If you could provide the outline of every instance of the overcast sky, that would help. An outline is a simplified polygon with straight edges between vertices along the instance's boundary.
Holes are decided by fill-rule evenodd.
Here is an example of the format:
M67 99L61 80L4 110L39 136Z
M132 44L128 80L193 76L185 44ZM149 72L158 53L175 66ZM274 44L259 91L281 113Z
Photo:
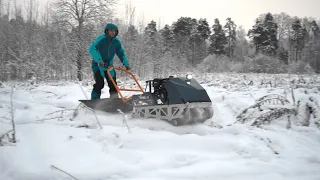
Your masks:
M212 26L214 18L219 18L222 23L224 23L227 17L231 17L238 26L243 25L247 30L253 26L255 18L260 14L268 12L275 13L285 12L292 16L309 17L314 17L320 20L320 0L131 0L132 5L136 8L136 22L142 13L144 14L145 22L148 23L153 19L158 22L160 18L162 26L165 24L171 25L173 21L175 21L182 16L187 16L195 18L207 18L211 26ZM117 12L121 17L125 9L125 2L130 0L120 0ZM42 3L43 5L46 0L36 0ZM17 0L21 2L26 0Z

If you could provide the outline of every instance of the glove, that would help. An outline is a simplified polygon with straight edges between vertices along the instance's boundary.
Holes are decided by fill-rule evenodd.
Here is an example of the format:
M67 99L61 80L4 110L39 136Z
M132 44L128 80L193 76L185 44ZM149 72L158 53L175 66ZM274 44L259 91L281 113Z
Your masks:
M108 69L106 66L108 65L104 62L99 62L98 64L101 76L104 78L105 77L105 73Z
M125 66L126 70L131 70L130 66L126 66L126 68Z

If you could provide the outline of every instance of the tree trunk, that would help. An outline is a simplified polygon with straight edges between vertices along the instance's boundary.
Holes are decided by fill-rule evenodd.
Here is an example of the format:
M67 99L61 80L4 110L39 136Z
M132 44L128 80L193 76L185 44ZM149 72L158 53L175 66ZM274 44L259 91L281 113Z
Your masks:
M295 62L299 61L298 60L298 48L296 46L295 51Z
M82 53L80 49L78 49L77 52L77 57L76 61L77 67L77 77L79 81L80 81L84 80L81 78L83 78L82 71Z
M232 56L231 53L232 55L231 48L231 36L229 34L229 59L233 59L231 58ZM229 31L230 33L230 28Z
M81 19L80 18L79 23L77 35L78 46L77 51L76 68L77 66L77 77L79 81L82 81L83 79L82 69L83 55L83 49L82 34L83 24Z

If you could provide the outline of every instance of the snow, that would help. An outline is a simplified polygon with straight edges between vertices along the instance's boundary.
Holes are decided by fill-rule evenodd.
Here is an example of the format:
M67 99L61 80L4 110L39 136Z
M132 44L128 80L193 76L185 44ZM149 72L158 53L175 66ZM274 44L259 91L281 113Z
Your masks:
M30 85L17 85L14 89L13 99L15 111L16 133L18 142L14 144L6 144L0 147L0 180L27 179L73 179L52 166L56 167L81 180L98 179L163 180L211 179L260 180L274 179L279 180L285 179L296 180L320 180L320 130L315 126L300 126L294 120L291 129L286 128L287 124L286 117L277 120L268 125L257 128L248 123L243 124L235 123L237 115L244 109L254 104L255 100L267 94L280 94L292 101L290 92L281 86L275 87L261 86L260 82L271 77L269 76L260 77L255 75L250 76L248 82L233 76L209 76L204 77L198 77L213 101L214 117L204 124L191 126L175 127L163 121L152 119L127 119L130 132L123 123L123 115L117 114L96 113L104 129L100 129L92 112L83 110L71 121L73 111L65 111L61 118L49 119L55 116L61 116L61 112L53 113L65 109L71 110L76 108L79 104L78 100L90 97L91 83L85 86L74 83ZM10 84L4 84L0 91L0 135L10 130ZM296 91L296 100L312 97L316 99L319 105L319 94L314 90L305 90L301 89ZM211 121L223 126L223 128L210 127ZM251 79L255 82L253 86L245 86L243 82L249 83ZM107 86L104 91L103 97L108 97L108 91ZM81 87L86 94L84 96Z

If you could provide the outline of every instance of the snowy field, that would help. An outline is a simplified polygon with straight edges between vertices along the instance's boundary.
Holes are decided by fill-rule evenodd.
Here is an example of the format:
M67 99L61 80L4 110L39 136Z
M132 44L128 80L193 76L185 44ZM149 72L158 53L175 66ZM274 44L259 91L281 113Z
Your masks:
M99 128L94 113L82 109L74 118L73 111L79 104L78 100L89 98L92 87L90 82L82 84L72 83L57 83L33 85L23 84L16 84L13 93L14 119L16 123L16 131L17 143L12 144L3 140L3 146L0 146L0 180L47 180L68 179L91 180L116 180L120 179L137 180L211 180L215 179L242 180L320 180L320 131L316 124L320 119L319 108L320 100L319 91L320 79L316 76L307 76L302 79L297 76L281 75L277 76L267 75L241 75L209 74L195 77L206 89L213 102L214 116L204 124L191 126L174 127L163 121L152 119L127 119L128 128L123 122L124 117L120 114L109 114L97 113L97 117L104 129ZM284 106L293 108L300 101L299 114L287 120L287 115L259 127L252 126L252 122L236 123L238 115L249 106L254 105L256 100L268 94L278 94L288 99L291 103ZM0 85L0 136L11 129L10 98L11 87L8 83ZM305 106L311 97L314 109L312 116L308 120L309 124L303 127ZM309 88L295 88L295 105L291 94L290 85L306 84ZM108 88L105 87L103 97L108 97Z

